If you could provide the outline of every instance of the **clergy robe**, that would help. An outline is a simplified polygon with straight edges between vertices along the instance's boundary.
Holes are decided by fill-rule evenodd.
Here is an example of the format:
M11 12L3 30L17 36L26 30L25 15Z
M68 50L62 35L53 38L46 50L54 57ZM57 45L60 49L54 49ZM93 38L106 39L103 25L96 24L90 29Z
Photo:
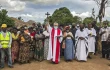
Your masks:
M96 41L95 40L96 32L94 28L90 28L92 29L90 30L87 28L86 30L88 35L90 34L95 36L94 37L90 36L88 36L88 47L88 52L92 52L95 53L95 43Z
M47 60L51 60L57 64L60 60L60 44L62 40L62 37L58 38L57 36L62 36L62 31L60 29L56 29L52 28L49 26L48 25L49 38L49 48L48 53Z
M75 37L76 41L75 45L76 49L76 56L77 60L81 61L84 60L82 61L87 61L88 52L88 48L87 37L87 33L85 29L83 29L83 32L82 30L81 32L79 28L76 32ZM83 40L79 39L79 37L83 37L85 39Z

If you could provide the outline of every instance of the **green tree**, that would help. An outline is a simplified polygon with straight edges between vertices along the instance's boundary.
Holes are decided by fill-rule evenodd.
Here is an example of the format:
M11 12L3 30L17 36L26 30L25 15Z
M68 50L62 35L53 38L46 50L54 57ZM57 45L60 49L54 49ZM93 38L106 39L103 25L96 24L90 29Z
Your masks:
M73 22L73 17L69 9L65 7L61 7L63 8L56 9L52 15L49 20L53 23L56 22L60 23L58 24L63 24L67 25L68 24L72 24Z
M0 12L0 25L2 25L4 23L8 25L9 26L13 26L14 24L14 19L13 21L10 17L9 18L7 14L8 12L8 11L4 9L3 8Z
M74 16L73 18L73 22L76 23L82 23L82 18L77 16Z
M106 20L102 22L104 23L108 23L108 26L110 26L110 21Z
M83 21L83 23L87 24L92 22L93 20L94 22L94 18L92 17L86 17Z

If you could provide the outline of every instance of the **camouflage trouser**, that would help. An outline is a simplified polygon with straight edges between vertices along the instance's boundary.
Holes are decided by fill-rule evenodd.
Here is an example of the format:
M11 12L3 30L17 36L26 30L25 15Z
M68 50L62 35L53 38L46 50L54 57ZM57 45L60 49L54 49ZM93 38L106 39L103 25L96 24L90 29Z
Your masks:
M97 42L98 46L97 44L97 48L99 50L97 50L99 54L102 50L102 46L101 42L102 43L100 38Z
M35 40L31 42L30 45L30 59L33 59L34 55L35 45Z
M39 61L42 61L44 58L43 54L44 56L44 51L43 44L42 40L38 40L40 41L36 41L36 45L34 53L34 58Z

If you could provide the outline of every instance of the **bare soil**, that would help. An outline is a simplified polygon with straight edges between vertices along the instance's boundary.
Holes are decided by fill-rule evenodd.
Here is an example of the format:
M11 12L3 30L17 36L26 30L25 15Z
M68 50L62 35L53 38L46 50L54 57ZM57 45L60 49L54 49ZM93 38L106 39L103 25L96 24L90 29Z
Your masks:
M88 61L86 62L78 62L75 60L74 60L71 62L65 62L63 58L61 58L61 60L59 64L53 64L49 62L51 61L46 61L46 60L41 62L35 61L33 61L29 64L21 64L23 65L16 64L15 63L14 68L8 68L7 64L4 69L1 70L110 70L110 66L107 65L110 64L110 61L106 59L100 58L100 56L93 56L93 58L92 59L88 59Z

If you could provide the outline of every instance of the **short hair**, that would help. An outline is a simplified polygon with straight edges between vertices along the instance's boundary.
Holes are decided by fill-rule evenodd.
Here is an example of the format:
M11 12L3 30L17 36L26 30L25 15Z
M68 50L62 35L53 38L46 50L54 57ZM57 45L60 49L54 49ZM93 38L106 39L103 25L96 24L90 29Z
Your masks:
M53 24L58 26L58 23L57 22L53 22L55 23Z

